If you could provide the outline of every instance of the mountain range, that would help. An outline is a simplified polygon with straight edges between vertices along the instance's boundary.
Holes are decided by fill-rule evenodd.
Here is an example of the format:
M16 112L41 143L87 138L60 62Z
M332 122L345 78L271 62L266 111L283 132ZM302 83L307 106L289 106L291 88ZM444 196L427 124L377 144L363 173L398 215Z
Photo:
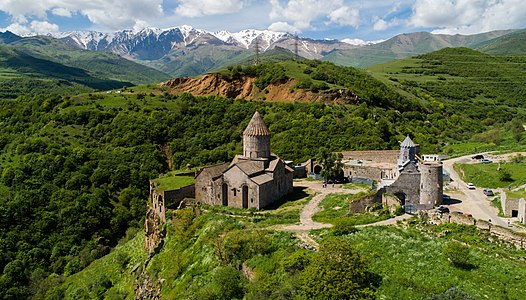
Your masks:
M356 40L346 40L342 41L331 39L318 40L299 37L289 33L249 29L231 33L226 31L211 32L184 25L167 29L147 28L137 32L129 30L106 33L92 31L62 33L54 36L73 46L83 49L96 51L107 50L157 69L174 76L189 76L201 74L224 66L241 63L250 58L254 59L256 46L260 53L277 48L286 49L304 58L324 60L347 66L364 67L438 50L447 47L467 47L475 49L497 39L517 32L517 30L503 30L471 35L449 35L421 32L398 35L385 41L367 42Z
M421 32L401 34L384 41L368 42L357 40L346 40L342 41L331 39L318 40L299 37L290 33L248 29L233 33L225 31L211 32L184 25L167 29L149 28L138 31L127 30L107 33L93 31L60 33L53 36L57 41L52 43L49 36L44 44L53 44L57 46L59 41L69 46L68 51L73 48L90 52L99 52L112 53L155 69L172 76L194 76L230 65L245 64L255 60L256 53L269 53L270 50L281 49L308 59L316 59L328 61L345 66L366 67L434 51L449 47L466 47L494 54L517 54L526 53L525 30L502 30L470 35L449 35ZM8 32L0 33L0 43L14 45L22 43L25 39ZM63 44L59 49L68 48Z

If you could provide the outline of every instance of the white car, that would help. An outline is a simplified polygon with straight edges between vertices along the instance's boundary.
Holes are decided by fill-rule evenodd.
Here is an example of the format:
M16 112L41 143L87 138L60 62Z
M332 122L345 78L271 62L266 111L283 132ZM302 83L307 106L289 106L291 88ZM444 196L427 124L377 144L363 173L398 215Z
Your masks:
M472 184L474 183L467 183L467 185L466 185L468 189L476 189L476 187Z

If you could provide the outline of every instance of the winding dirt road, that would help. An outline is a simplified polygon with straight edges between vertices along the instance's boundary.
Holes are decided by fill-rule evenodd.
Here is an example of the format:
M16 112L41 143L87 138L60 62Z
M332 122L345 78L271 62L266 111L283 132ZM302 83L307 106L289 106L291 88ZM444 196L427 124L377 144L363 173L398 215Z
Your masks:
M508 227L508 218L502 218L498 216L498 209L492 206L491 205L489 199L484 195L481 186L473 190L468 189L465 182L461 178L459 174L454 170L453 165L456 163L473 163L472 156L474 155L468 155L443 161L443 167L450 175L453 182L449 185L452 189L449 193L453 198L462 201L459 203L455 203L444 206L449 206L450 211L459 211L472 214L475 219L490 220L492 223L504 227ZM496 162L506 160L511 156L519 153L512 153L508 154L491 157L489 158ZM518 231L524 231L520 228L511 226L510 229ZM482 153L486 156L487 156L487 153ZM520 153L523 155L526 153Z

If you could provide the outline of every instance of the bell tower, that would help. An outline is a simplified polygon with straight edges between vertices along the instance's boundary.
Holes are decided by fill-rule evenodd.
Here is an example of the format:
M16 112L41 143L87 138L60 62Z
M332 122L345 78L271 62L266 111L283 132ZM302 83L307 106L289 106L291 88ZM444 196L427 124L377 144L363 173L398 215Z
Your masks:
M258 111L256 111L253 116L243 133L243 153L244 157L251 159L266 158L270 158L270 138L271 134Z

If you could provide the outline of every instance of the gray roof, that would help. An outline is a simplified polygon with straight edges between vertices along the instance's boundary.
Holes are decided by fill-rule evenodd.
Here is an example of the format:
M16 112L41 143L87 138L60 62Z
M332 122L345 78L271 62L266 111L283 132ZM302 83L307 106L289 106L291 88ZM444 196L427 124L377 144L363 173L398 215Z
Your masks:
M262 185L269 182L273 181L273 177L271 175L267 174L264 174L250 178L258 185Z
M246 129L244 130L243 135L252 136L269 136L271 135L269 130L265 124L261 116L258 111L256 111L253 116L248 125Z
M410 138L408 134L407 136L404 140L401 145L401 147L408 148L414 148L415 146L415 145L411 139Z
M264 171L264 169L263 162L257 161L246 161L242 162L239 162L234 165L236 166L249 176L253 175L260 172Z

